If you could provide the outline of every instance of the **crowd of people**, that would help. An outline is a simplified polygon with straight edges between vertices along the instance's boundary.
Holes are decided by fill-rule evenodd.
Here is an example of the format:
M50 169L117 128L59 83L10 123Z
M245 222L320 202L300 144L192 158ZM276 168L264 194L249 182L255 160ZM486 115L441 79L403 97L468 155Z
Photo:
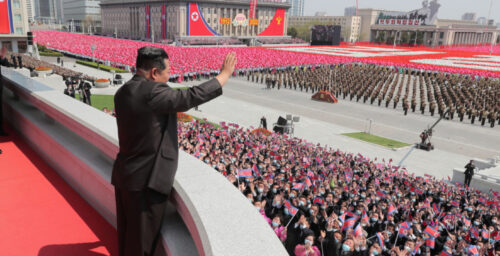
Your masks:
M307 44L307 42L302 39L298 38L259 38L257 41L262 44L266 45L267 44Z
M183 46L187 46L206 45L223 45L227 46L234 45L241 45L245 44L241 41L237 39L233 38L223 38L214 37L210 38L182 38L175 41L179 43Z
M92 82L87 81L82 77L67 77L63 76L62 78L65 83L66 87L66 89L64 89L64 94L74 98L77 92L79 93L79 99L86 104L91 105L91 88L94 86L90 83Z
M322 54L315 54L299 51L286 51L263 47L179 47L161 44L155 44L148 42L136 41L54 31L36 31L36 42L52 49L81 58L87 59L92 57L105 62L110 61L111 65L130 69L135 65L136 55L136 49L146 46L153 46L162 48L168 52L170 61L176 64L171 66L171 74L177 76L180 83L184 73L200 73L212 70L218 70L222 61L221 57L230 52L234 52L239 56L236 70L262 68L283 68L304 65L327 65L339 63L345 63L362 62L366 64L373 64L390 67L395 66L419 69L433 70L451 73L460 73L476 75L487 77L500 77L500 72L466 68L424 64L413 62L419 55L399 55L371 58L360 58L345 56ZM426 49L427 52L435 51L437 54L427 54L424 58L465 57L472 57L473 53L460 53L456 51L444 54L445 50ZM343 45L342 47L354 47L351 45ZM96 49L92 51L93 44ZM408 51L415 50L409 48ZM365 46L371 45L361 44Z
M399 105L406 115L410 111L414 112L418 110L422 114L429 113L432 117L436 114L443 115L449 111L445 118L452 119L456 118L461 122L467 117L473 125L476 119L482 126L486 124L493 128L497 122L500 126L500 80L475 76L434 72L428 72L419 70L391 68L368 64L337 64L333 65L304 66L292 68L248 70L242 71L238 74L246 77L248 81L265 84L269 88L286 88L314 93L320 91L329 91L338 98L367 102L381 106L397 108Z
M32 74L36 68L43 67L47 67L52 69L53 73L65 77L80 77L86 80L95 82L96 78L86 75L80 72L78 72L62 66L52 64L42 60L39 60L35 58L25 54L14 53L12 52L7 52L6 56L7 62L8 60L10 66L16 68L25 68L29 69Z
M500 252L499 193L492 191L485 193L461 184L451 184L447 181L437 179L430 175L419 177L395 166L391 166L392 160L369 159L360 154L347 153L327 146L315 145L304 140L274 133L267 136L254 130L244 129L235 124L221 123L221 127L196 121L178 124L179 147L211 166L223 175L240 190L263 216L291 255L398 255L496 255Z

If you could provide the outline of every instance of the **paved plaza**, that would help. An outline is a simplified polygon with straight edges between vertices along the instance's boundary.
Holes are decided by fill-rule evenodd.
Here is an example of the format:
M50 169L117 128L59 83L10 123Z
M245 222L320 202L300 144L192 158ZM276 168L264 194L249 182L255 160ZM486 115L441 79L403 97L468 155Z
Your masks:
M366 104L339 99L339 104L330 104L311 100L312 94L288 89L275 90L266 90L264 85L249 82L244 78L233 78L224 88L223 96L199 107L200 111L190 110L188 113L198 117L206 118L214 122L234 122L246 127L258 127L261 116L265 116L268 121L268 128L272 128L278 117L288 114L300 116L300 120L295 127L295 136L305 139L310 142L317 143L349 152L360 153L379 161L392 159L395 165L407 156L403 164L408 170L418 175L431 174L439 178L451 177L453 168L462 167L472 158L486 159L500 155L500 127L490 128L467 122L461 123L457 121L443 120L436 126L432 140L437 150L429 151L413 150L409 147L398 149L390 149L343 136L342 133L365 131L369 129L369 119L373 120L370 130L372 134L413 144L419 141L419 135L423 130L437 121L437 116L432 117L415 112L404 116L401 106L395 109ZM76 64L72 58L65 58L64 66L99 78L111 78L111 73ZM53 75L46 78L35 78L62 92L65 86L60 76ZM120 86L114 86L102 89L93 88L91 93L113 95ZM181 84L172 84L173 88L199 84L204 81L194 81ZM55 63L57 58L44 58L44 60ZM122 75L127 80L131 78L132 73ZM28 74L27 69L21 72Z

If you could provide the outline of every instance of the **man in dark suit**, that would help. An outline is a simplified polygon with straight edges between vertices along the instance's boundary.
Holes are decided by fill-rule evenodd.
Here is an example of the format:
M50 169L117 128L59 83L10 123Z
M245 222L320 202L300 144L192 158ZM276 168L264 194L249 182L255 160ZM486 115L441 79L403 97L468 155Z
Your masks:
M471 161L465 166L465 173L464 171L465 177L464 184L467 184L465 185L470 186L470 183L472 178L474 174L475 164L474 166L473 160L469 160Z
M228 80L233 73L236 60L234 53L228 54L225 59L221 72L217 77L198 86L192 87L187 90L174 90L165 83L169 80L170 65L167 54L163 49L152 47L139 48L136 63L137 72L135 76L118 90L114 98L120 149L113 167L112 183L115 187L119 249L119 255L159 255L163 254L160 230L166 204L173 185L178 161L177 112L182 112L216 98L222 94L222 87Z
M0 49L0 136L8 136L8 134L4 131L3 126L3 97L2 99L3 92L2 94L3 88L3 80L1 70L1 66L9 66L9 64L6 58L5 57L7 51L8 50L4 47Z

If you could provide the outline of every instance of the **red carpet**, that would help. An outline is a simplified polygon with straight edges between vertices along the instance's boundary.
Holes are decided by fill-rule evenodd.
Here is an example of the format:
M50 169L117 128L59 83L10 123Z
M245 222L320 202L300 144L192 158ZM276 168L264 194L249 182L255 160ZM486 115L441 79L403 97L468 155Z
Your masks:
M0 137L0 149L4 150L0 157L0 255L17 256L17 255L28 256L34 255L47 256L72 255L70 256L117 255L117 243L116 230L109 224L86 202L17 135L9 129L10 137Z

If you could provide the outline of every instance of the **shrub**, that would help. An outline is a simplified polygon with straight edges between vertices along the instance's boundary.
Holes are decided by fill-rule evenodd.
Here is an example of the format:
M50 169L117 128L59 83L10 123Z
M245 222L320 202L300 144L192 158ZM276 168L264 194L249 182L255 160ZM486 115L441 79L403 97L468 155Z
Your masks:
M96 68L110 72L113 70L117 73L127 73L127 71L125 70L101 64L97 65L99 64L95 62L78 60L77 59L76 63L87 66L91 67Z

